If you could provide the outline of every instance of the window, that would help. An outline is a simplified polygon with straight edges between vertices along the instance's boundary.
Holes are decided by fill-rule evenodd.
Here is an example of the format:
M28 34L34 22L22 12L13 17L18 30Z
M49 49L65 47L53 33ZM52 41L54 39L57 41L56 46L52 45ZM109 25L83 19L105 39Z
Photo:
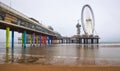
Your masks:
M17 25L20 25L21 24L21 20L19 19L18 18Z
M34 27L36 26L32 25L32 29L36 28Z
M0 20L4 20L4 18L1 14L0 16Z
M5 14L4 12L0 11L0 20L4 20Z

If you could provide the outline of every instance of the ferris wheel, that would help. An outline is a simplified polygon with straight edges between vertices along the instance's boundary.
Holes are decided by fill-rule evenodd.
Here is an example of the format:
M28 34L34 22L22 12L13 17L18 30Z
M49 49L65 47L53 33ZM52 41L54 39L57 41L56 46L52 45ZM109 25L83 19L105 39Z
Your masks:
M91 5L86 4L88 5L84 5L82 9L81 16L81 21L84 33L86 34L84 35L94 35L95 25L95 21L93 11L91 7L89 6Z

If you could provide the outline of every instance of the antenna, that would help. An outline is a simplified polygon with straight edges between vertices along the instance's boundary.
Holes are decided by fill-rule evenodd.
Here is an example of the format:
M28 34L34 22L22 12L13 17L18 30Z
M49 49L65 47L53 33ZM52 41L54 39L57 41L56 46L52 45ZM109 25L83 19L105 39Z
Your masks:
M12 1L10 0L10 9L12 6Z

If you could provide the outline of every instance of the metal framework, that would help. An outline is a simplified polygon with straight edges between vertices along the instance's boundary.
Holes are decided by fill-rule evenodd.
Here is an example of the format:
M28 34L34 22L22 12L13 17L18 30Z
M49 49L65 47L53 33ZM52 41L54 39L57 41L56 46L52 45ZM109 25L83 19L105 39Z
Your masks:
M95 28L95 23L94 14L92 8L91 9L90 5L87 4L83 6L81 14L81 21L82 25L85 35L93 35L94 33L94 29L95 31L94 26ZM92 15L88 18L86 18L83 16L90 14ZM86 14L86 10L85 10L87 7L90 13L88 13ZM91 32L89 31L92 30ZM88 22L89 22L89 23L88 24Z

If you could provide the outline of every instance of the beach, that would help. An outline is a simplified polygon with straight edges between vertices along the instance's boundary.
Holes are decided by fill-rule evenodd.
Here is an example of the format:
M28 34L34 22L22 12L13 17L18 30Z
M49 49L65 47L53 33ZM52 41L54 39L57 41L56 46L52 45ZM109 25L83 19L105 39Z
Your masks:
M0 71L120 71L120 66L65 66L51 65L32 65L18 64L3 64L1 65L0 66Z
M45 46L47 47L42 46L38 46L34 47L29 45L28 44L26 48L22 47L21 48L21 44L16 44L13 51L11 48L11 47L7 49L6 50L5 45L1 44L0 49L0 71L36 71L81 71L102 71L120 71L120 54L119 56L120 48L120 44L92 44L87 45L71 44L64 44L50 45Z

